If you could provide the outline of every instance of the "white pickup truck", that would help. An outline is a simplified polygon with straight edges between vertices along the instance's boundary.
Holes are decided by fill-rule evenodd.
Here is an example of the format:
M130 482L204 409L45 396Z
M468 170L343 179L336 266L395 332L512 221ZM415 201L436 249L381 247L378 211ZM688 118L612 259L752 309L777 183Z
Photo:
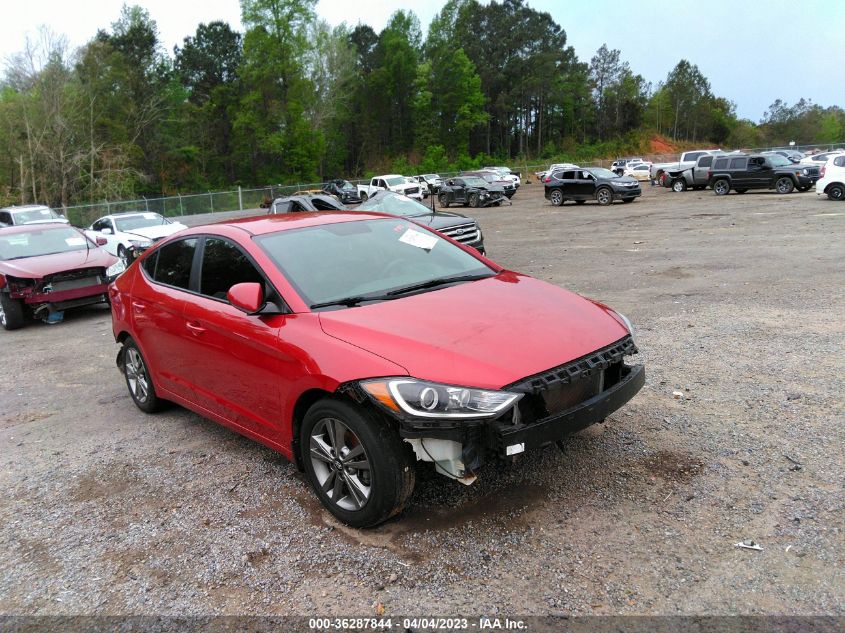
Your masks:
M362 200L366 200L381 190L388 190L399 193L411 198L422 200L423 196L420 188L419 183L409 183L403 175L384 175L382 176L373 177L368 185L358 185L358 191Z
M665 172L680 172L695 166L697 159L701 156L723 152L719 149L711 149L709 150L700 150L688 151L681 154L679 161L668 163L654 163L651 168L650 173L651 179L659 181Z

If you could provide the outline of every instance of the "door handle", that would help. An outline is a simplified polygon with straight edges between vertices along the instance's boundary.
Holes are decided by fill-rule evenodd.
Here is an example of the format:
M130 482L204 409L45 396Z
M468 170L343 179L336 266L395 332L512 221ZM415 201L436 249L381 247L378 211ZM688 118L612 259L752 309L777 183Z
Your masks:
M132 301L132 305L136 313L137 312L143 312L143 310L147 307L145 303L138 301Z
M203 334L206 330L202 327L194 323L186 322L186 326L189 331L195 335L199 335Z

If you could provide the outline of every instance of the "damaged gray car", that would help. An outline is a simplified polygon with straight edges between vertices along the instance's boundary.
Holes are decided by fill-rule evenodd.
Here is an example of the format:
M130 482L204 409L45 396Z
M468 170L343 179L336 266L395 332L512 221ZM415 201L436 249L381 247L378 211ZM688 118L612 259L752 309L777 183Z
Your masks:
M475 208L500 205L504 202L510 203L502 186L487 181L477 176L461 176L448 179L442 187L438 196L438 201L441 207L447 208L452 204L458 204Z

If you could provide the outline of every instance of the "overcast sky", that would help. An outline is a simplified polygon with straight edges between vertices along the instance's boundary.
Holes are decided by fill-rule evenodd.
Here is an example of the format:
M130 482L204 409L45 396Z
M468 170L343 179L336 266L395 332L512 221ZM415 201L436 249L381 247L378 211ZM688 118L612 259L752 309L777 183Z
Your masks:
M791 104L804 96L824 106L835 105L845 107L845 10L844 0L731 0L626 2L622 0L528 0L527 5L550 14L565 30L580 59L587 62L603 43L620 51L633 70L656 85L682 57L697 65L710 82L714 93L736 103L739 116L759 121L770 104L779 97ZM72 47L80 46L93 37L98 28L107 28L118 18L123 0L7 0L0 12L0 59L23 49L26 35L34 36L40 24L66 35ZM194 34L198 23L221 19L241 30L238 0L137 0L158 24L160 37L169 52L187 36ZM379 32L395 9L411 9L416 11L424 32L444 1L412 2L397 0L318 0L317 13L333 25L367 23Z

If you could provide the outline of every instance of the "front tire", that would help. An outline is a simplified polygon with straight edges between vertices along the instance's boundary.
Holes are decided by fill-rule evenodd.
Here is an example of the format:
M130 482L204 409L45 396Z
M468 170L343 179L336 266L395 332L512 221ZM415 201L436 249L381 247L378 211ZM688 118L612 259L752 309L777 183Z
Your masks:
M408 446L403 443L395 429L376 413L356 405L338 400L326 398L315 403L305 415L300 434L300 453L308 479L322 503L336 518L353 527L362 528L378 525L403 510L413 491L415 480L414 462Z
M6 330L14 330L23 327L25 323L25 316L23 304L20 300L13 299L6 292L0 292L0 324Z
M369 197L367 193L361 193L360 196L362 202L366 201L368 198Z
M123 365L123 372L129 393L137 407L146 413L153 413L162 409L164 402L157 396L148 367L135 341L130 337L125 340L122 351Z
M447 194L443 193L441 193L438 197L438 201L440 206L444 208L448 208L449 206L449 202Z
M596 195L596 199L599 205L603 206L607 206L612 204L613 198L612 191L606 187L602 187L597 190Z
M671 189L675 192L682 192L686 191L687 187L686 181L682 179L676 179L672 184Z
M551 192L549 197L550 201L553 206L561 206L564 202L562 192L558 189L556 189Z
M473 208L478 208L479 204L479 194L475 193L469 195L468 202L469 206Z
M719 179L714 182L713 186L713 190L715 194L720 196L729 194L730 188L730 182L726 179Z
M784 194L788 194L793 192L795 188L795 185L793 181L790 177L780 177L776 182L776 189L779 193Z
M845 186L839 184L835 184L828 187L826 193L829 199L839 201L845 200Z

